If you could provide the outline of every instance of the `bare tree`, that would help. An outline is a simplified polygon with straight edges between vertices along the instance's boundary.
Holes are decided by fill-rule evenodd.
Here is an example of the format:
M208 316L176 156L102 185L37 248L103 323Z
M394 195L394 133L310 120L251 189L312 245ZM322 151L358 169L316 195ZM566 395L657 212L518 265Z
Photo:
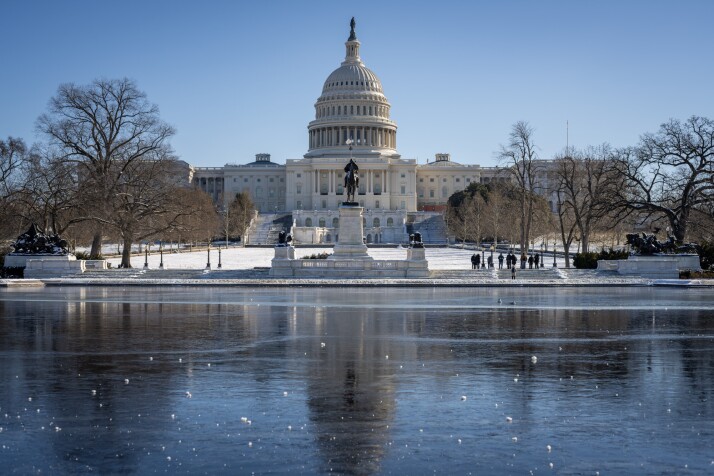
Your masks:
M47 135L52 145L62 152L63 159L77 165L80 181L79 185L86 205L84 218L93 221L96 227L90 255L95 258L101 254L103 227L110 219L114 212L112 205L119 189L126 184L122 176L138 161L153 160L157 152L165 149L168 138L174 134L174 129L160 120L157 106L149 103L144 93L139 90L134 82L128 79L110 80L100 79L85 87L67 83L60 86L56 95L50 100L49 112L39 117L37 124L38 130Z
M566 205L563 197L564 193L561 189L556 192L557 198L557 211L559 227L564 251L565 264L566 268L570 268L570 247L576 236L577 222L573 208Z
M0 140L0 238L11 238L17 236L19 227L17 217L19 208L16 201L17 195L21 190L24 179L23 172L24 165L29 155L29 151L23 140L18 138L9 137L6 141Z
M241 242L245 244L245 230L249 227L255 211L255 206L248 192L244 191L236 194L236 196L230 204L223 214L222 229L224 233L227 244L230 235L234 237L241 236Z
M498 184L489 188L489 192L487 196L487 201L484 213L485 234L492 237L494 245L498 245L498 240L504 236L509 224L508 213L508 204L509 200L505 192L504 186Z
M190 242L209 241L220 232L221 223L213 201L208 194L197 188L180 188L174 192L173 200L177 207L187 212L177 218L173 227L168 232L161 234L165 238L170 238L180 242L182 239Z
M24 178L22 187L16 196L19 214L28 222L39 223L43 229L62 235L72 224L82 221L79 205L76 168L70 163L63 161L52 148L44 148L34 147L33 152L28 157L24 166Z
M534 202L537 190L537 175L539 171L538 157L533 139L534 129L526 122L520 121L513 125L509 138L508 144L500 147L499 158L507 164L514 178L519 197L520 233L520 242L523 249L527 250L530 239Z
M683 242L687 236L693 212L710 208L714 198L714 121L703 117L693 116L683 123L674 119L662 124L657 134L643 134L638 147L618 150L614 163L618 173L627 181L627 186L615 191L615 202L622 214L636 213L647 219L666 218L672 234L677 242Z
M556 167L559 215L566 214L571 215L578 230L582 245L582 252L588 252L591 234L606 218L610 218L608 226L612 227L617 221L611 218L611 198L614 192L622 186L621 180L612 164L611 158L612 150L607 144L595 147L589 147L582 151L571 149L555 159Z
M194 207L187 207L175 200L176 192L185 185L185 179L182 175L182 170L177 161L165 151L159 150L141 160L122 165L122 169L115 190L115 198L108 203L112 211L110 216L96 218L104 227L108 227L122 239L122 258L120 267L131 268L131 250L134 242L156 235L160 236L179 226L181 218L196 213Z

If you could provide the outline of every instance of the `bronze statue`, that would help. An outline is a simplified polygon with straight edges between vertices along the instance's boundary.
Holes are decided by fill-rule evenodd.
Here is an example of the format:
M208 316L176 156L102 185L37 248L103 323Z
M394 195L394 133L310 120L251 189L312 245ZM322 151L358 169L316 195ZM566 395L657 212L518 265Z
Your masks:
M697 253L697 245L694 243L689 243L678 245L674 237L670 235L667 240L663 242L658 241L655 234L647 234L643 232L641 235L634 233L626 234L626 241L632 248L636 254L647 256L662 253Z
M292 240L292 236L284 231L280 231L278 237L278 246L288 246Z
M350 22L351 31L348 39L348 41L352 41L356 40L355 25L355 20L353 16Z
M19 236L15 242L11 245L14 249L13 253L20 254L40 254L63 255L69 254L69 243L65 240L61 239L56 233L44 233L34 222L27 231Z
M345 174L344 185L347 195L347 202L355 202L355 193L359 187L359 177L358 173L359 168L355 162L351 158L350 161L344 168Z

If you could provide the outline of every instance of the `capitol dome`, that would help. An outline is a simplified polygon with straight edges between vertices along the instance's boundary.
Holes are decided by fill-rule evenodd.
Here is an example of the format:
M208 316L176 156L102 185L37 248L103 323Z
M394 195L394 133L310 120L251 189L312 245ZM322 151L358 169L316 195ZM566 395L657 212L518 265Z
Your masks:
M308 124L309 138L309 150L305 157L314 157L344 155L350 151L350 144L356 155L360 152L392 155L396 154L396 124L390 120L390 104L384 95L381 82L375 73L365 66L359 55L360 43L356 37L352 18L350 36L345 44L346 48L345 60L328 77L323 86L321 95L315 103L315 119Z

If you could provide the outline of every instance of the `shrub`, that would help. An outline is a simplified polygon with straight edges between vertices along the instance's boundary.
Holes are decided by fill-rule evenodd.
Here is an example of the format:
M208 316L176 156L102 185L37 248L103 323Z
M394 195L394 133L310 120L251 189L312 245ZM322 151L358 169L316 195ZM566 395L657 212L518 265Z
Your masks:
M88 252L75 252L75 255L78 260L89 260L90 258L90 256Z
M581 269L593 269L597 268L598 253L592 252L585 253L579 253L574 256L573 263L576 268Z
M703 270L714 270L714 241L709 241L707 242L702 242L699 246L698 252L700 257L700 264Z
M628 253L623 250L613 250L611 247L608 251L604 249L599 252L577 253L574 258L573 261L575 267L581 269L597 269L597 260L612 260L627 259Z
M305 256L301 259L326 259L332 254L325 252L322 253L309 255L310 256Z

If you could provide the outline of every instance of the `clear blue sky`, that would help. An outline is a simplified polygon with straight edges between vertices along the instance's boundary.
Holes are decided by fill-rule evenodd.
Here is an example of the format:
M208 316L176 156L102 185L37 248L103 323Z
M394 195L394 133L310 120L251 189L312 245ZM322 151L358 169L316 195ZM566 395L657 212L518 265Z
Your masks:
M570 144L580 147L608 142L615 146L634 145L643 132L653 132L669 118L685 119L692 115L714 117L714 40L712 33L714 0L644 1L403 1L243 1L54 1L4 0L1 5L0 139L17 135L30 143L43 139L35 133L35 122L61 83L87 84L96 78L131 77L160 109L162 118L178 130L171 144L182 159L197 166L220 166L228 162L249 163L256 153L268 152L276 163L302 156L307 150L307 123L314 118L314 105L325 79L343 60L350 18L355 15L362 59L380 78L398 128L398 149L404 158L432 159L436 152L448 152L456 162L496 165L495 153L515 121L526 120L534 127L541 158L550 158L565 146L566 120L570 122Z

